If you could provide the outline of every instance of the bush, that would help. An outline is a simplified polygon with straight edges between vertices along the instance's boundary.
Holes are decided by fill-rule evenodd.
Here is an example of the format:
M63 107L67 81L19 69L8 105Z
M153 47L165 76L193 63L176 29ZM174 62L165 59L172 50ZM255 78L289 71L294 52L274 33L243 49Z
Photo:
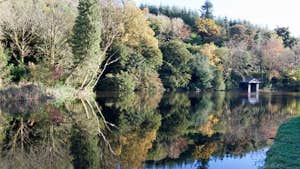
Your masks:
M12 79L13 82L21 82L19 81L24 80L28 78L28 74L29 72L26 67L25 65L21 64L22 65L10 66L10 72Z
M135 91L136 87L136 82L135 78L131 76L128 72L120 71L122 72L113 75L111 74L107 75L106 78L101 81L99 87L101 91L114 91L127 92L131 92Z

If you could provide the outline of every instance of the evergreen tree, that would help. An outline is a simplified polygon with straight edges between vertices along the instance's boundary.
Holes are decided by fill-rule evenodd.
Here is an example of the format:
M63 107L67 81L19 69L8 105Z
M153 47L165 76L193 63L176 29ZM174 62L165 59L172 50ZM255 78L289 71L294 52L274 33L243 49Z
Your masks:
M295 46L298 42L298 40L290 35L290 32L288 27L278 27L280 28L276 28L275 31L279 37L280 36L282 39L285 47L293 48L291 47Z
M209 1L207 0L201 8L202 17L204 18L213 19L213 4Z
M72 47L74 56L74 60L76 64L77 63L81 61L80 60L86 57L91 57L95 55L98 55L100 51L101 34L100 29L100 13L99 4L97 0L80 0L79 2L78 11L79 13L76 19L75 24L73 30L74 34L73 36Z
M100 46L101 38L101 34L100 5L98 0L79 0L78 11L79 13L77 17L73 29L72 49L74 57L73 58L74 68L71 73L71 79L68 79L67 83L71 84L75 87L82 86L89 81L96 78L97 71L99 66L103 60L100 56L101 49Z

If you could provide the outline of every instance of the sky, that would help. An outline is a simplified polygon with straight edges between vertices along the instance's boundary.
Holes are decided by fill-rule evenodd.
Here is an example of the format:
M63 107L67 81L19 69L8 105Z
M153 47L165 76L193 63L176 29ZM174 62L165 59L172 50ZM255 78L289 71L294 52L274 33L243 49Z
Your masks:
M222 17L226 16L231 19L240 19L249 21L254 24L271 29L278 27L289 27L293 35L300 38L300 1L296 0L210 0L214 5L214 16L218 17L218 16ZM205 0L136 0L138 5L142 3L146 4L163 5L169 5L173 6L184 7L192 9L200 9Z

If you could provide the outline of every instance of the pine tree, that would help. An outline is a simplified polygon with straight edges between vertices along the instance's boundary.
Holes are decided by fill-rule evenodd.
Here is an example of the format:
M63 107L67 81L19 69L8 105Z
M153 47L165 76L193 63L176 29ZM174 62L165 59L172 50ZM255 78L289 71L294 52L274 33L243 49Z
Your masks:
M213 19L213 4L209 1L207 0L201 8L202 17L205 18L209 19Z
M87 85L92 84L91 81L96 78L97 72L99 66L104 59L100 57L101 47L100 49L101 37L101 26L100 5L98 0L80 0L79 2L78 11L79 13L76 19L73 29L72 49L74 57L73 58L74 67L72 71L69 79L67 79L67 83L71 84L75 87L80 87L78 86L84 87Z

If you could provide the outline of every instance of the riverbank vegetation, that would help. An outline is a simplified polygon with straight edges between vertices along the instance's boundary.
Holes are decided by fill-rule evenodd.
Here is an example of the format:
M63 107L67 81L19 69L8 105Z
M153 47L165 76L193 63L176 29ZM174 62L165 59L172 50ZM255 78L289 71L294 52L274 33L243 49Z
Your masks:
M300 46L297 39L293 37L287 28L278 28L270 30L257 26L245 21L230 20L226 18L216 18L213 13L213 4L208 1L202 6L201 12L165 6L160 7L145 5L138 7L132 1L103 0L99 1L93 0L72 0L52 1L11 0L0 2L0 74L1 88L13 84L34 84L56 89L63 88L73 88L76 96L82 95L83 91L120 91L124 92L143 91L159 92L164 89L173 90L181 89L190 90L204 90L208 89L221 90L237 88L239 81L249 76L259 78L265 87L279 88L283 89L291 86L295 91L300 80Z

